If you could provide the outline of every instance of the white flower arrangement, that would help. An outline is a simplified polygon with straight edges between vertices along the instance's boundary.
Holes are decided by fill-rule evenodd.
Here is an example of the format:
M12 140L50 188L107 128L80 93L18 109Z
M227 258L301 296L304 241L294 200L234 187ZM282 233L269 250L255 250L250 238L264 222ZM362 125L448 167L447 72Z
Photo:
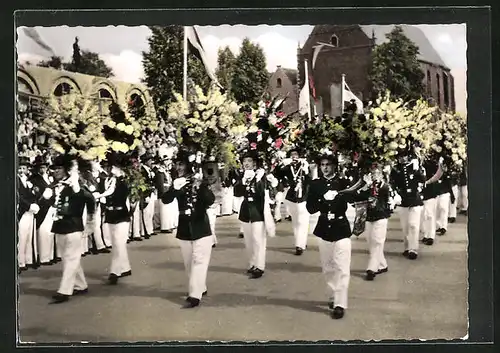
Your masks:
M439 120L434 124L434 128L439 131L438 138L431 146L431 150L437 154L443 156L448 165L454 169L460 170L467 158L467 129L466 118L458 114L443 112L440 116Z

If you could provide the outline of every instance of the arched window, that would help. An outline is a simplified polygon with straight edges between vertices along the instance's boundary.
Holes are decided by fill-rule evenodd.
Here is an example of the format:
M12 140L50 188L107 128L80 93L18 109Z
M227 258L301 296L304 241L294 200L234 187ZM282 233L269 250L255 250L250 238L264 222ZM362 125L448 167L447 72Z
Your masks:
M339 45L339 40L338 38L335 34L331 36L330 42L333 46L338 47Z
M277 81L277 86L276 84L277 88L281 88L282 86L282 82L281 78L278 78Z
M436 74L437 90L437 104L440 108L441 104L441 90L440 79L440 75L438 74Z
M65 82L62 82L56 87L54 91L54 95L58 97L71 93L72 88L71 85Z
M432 92L432 80L430 70L427 70L427 90L430 95Z
M18 87L18 92L23 92L33 94L34 92L30 85L29 84L26 80L20 77L19 76L17 84L18 82L17 89Z
M130 97L129 104L129 108L133 116L142 116L145 112L145 104L142 98L139 94L135 93L133 93Z
M99 90L99 98L102 99L113 99L111 93L106 89L102 88L100 89Z

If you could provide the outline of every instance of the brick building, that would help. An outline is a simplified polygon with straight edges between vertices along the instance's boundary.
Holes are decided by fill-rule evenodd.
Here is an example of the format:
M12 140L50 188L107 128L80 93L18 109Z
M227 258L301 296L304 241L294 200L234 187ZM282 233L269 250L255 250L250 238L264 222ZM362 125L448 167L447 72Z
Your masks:
M281 66L278 66L275 72L270 75L267 92L273 97L278 95L282 97L289 95L283 106L283 110L287 115L298 111L298 97L299 93L297 89L297 74L297 70L293 69L282 68Z
M302 88L304 81L304 60L308 59L308 71L313 76L317 97L321 100L324 112L334 114L334 105L339 102L333 102L332 96L333 86L341 84L341 75L346 74L346 81L353 93L361 99L368 99L370 92L370 83L367 79L371 64L371 54L374 47L387 41L386 35L395 27L391 25L319 25L314 27L303 47L298 49L297 55L299 75L297 87ZM432 99L440 108L445 109L455 110L454 81L449 69L445 64L426 36L417 26L403 25L404 34L419 47L419 59L424 76L424 85ZM319 43L326 43L332 46L324 46L319 53L313 71L311 66L314 48Z

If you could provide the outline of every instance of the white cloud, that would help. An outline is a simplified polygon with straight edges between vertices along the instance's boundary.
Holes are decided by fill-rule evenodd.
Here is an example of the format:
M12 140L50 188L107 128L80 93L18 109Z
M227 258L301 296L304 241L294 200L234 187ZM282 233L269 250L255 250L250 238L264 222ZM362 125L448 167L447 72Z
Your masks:
M273 72L275 71L277 66L280 65L285 68L297 69L297 50L298 42L274 32L270 32L260 36L255 40L263 49L266 56L268 71Z
M100 54L100 58L105 61L108 66L111 67L115 76L114 80L132 83L139 83L144 76L144 72L142 64L142 55L133 51L129 50L123 50L119 55L109 54Z
M238 55L242 40L236 37L228 37L220 38L212 35L208 35L204 36L200 34L200 39L205 50L207 55L207 59L211 67L215 68L217 67L218 53L219 48L224 48L225 46L229 46L235 56Z

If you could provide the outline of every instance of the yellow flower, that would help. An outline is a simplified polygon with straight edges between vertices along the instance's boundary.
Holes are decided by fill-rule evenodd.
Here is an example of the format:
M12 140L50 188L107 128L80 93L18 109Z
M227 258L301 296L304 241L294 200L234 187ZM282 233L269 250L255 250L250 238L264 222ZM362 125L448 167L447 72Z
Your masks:
M134 130L133 126L129 125L125 127L124 132L130 135L134 132Z
M110 128L114 128L116 127L116 123L114 121L110 120L108 123L108 125Z

